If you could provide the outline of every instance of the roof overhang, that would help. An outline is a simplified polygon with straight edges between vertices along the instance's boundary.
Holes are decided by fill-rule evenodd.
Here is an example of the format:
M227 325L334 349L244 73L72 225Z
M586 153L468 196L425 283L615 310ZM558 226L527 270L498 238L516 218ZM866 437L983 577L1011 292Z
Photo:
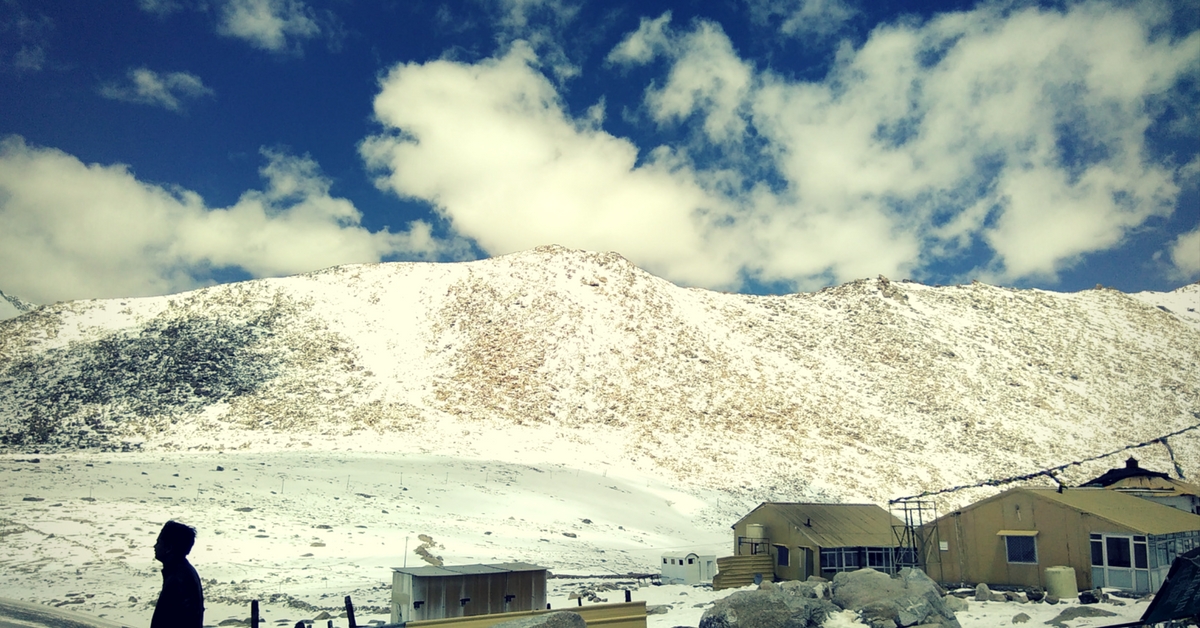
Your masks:
M997 536L1010 536L1033 537L1038 535L1040 531L1034 530L1001 530L996 533Z

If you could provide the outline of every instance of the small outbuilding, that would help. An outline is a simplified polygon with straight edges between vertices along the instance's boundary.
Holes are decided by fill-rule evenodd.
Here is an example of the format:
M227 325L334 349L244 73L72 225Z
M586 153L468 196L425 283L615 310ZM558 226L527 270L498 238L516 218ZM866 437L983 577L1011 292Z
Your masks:
M1200 516L1117 491L1100 488L1077 488L1060 491L1053 488L1013 488L944 516L934 522L940 542L940 573L928 574L941 582L1045 587L1045 568L1065 565L1074 569L1079 590L1108 586L1140 594L1157 591L1176 557L1200 545Z
M665 584L697 584L711 581L716 572L716 555L702 555L692 552L667 552L662 555L661 580Z
M769 555L774 560L773 575L775 580L804 580L813 575L831 579L839 571L852 571L866 567L886 572L894 572L896 549L899 544L893 527L904 525L901 521L876 504L832 504L764 502L733 525L735 557Z
M546 585L548 572L546 568L530 564L515 562L494 564L476 564L438 567L393 568L391 623L472 616L544 609L546 605Z
M1122 492L1194 514L1200 514L1200 487L1178 479L1171 478L1168 474L1154 471L1140 467L1138 460L1131 457L1126 460L1124 468L1111 469L1102 475L1081 485L1085 487L1105 488Z

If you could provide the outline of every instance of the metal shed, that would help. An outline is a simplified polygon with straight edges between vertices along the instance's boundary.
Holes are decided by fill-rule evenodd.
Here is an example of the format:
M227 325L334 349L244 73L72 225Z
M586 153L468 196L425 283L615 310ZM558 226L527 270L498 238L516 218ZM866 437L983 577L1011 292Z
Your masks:
M525 563L508 563L459 565L438 567L393 568L392 604L391 623L460 617L545 609L547 568Z

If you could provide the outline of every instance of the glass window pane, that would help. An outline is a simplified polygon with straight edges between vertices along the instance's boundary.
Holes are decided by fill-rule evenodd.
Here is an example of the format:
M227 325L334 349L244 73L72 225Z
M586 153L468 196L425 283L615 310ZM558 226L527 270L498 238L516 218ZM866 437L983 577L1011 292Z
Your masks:
M1027 536L1006 536L1007 559L1009 563L1037 563L1035 537Z
M1150 586L1149 571L1135 571L1135 584L1134 591L1140 593L1150 593Z
M1134 543L1134 568L1144 569L1148 568L1147 545L1144 543Z
M1106 570L1102 567L1092 568L1092 575L1093 587L1101 588L1106 586L1104 575Z
M1096 540L1091 540L1091 564L1097 566L1101 566L1104 564L1103 555L1103 545L1102 541Z
M1130 546L1130 539L1126 537L1106 537L1107 551L1107 565L1111 567L1131 567L1132 565Z

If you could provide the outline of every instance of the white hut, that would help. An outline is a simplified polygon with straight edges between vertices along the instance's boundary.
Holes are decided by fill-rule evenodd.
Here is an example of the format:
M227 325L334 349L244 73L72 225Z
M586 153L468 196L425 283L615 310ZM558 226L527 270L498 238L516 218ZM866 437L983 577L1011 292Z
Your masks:
M693 552L667 552L662 555L662 582L666 584L697 584L703 582L711 582L717 570L715 555L699 555Z

